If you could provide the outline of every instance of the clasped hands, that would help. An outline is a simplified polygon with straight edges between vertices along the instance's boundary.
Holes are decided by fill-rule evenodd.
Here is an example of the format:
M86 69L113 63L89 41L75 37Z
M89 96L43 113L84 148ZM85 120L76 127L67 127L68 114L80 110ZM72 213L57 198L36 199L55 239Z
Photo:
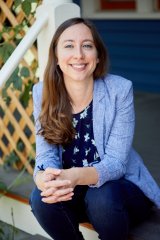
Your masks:
M62 201L66 201L71 200L74 193L73 191L75 186L77 185L77 179L76 168L64 169L47 168L46 170L42 171L39 172L36 176L36 183L37 187L41 190L42 201L46 203L54 203Z

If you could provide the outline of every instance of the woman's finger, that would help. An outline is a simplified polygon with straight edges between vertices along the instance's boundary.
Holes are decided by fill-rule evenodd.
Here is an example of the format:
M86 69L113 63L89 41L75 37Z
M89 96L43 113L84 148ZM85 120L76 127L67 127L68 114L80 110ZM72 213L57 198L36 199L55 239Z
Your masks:
M53 181L49 181L44 184L45 189L51 188L51 187L55 188L64 187L64 188L70 186L71 182L70 180L51 180Z
M61 173L61 169L51 168L46 168L45 171L47 174L52 174L56 176L57 176Z
M54 175L49 173L44 172L44 174L43 178L45 182L50 181L54 179Z
M69 193L60 197L56 196L52 196L44 198L42 198L42 201L49 204L63 201L68 201L72 199L72 196L75 194L72 192Z
M50 188L41 192L41 196L46 197L53 195L56 191L58 189L54 188Z
M59 189L55 191L53 195L59 197L63 196L69 193L73 192L73 188L66 188L64 189Z
M65 188L61 189L51 188L47 190L42 192L41 195L41 196L45 196L46 197L51 196L51 195L56 197L60 197L67 194L71 192L73 192L73 188L67 188L63 189Z

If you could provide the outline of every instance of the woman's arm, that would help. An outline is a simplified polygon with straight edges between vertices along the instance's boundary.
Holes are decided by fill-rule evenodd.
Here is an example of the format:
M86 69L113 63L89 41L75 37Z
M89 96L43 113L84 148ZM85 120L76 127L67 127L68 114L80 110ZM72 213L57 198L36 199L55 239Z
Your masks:
M42 93L43 83L39 82L38 84L34 85L33 90L33 114L35 123L35 127L36 147L36 156L35 161L34 176L34 180L36 175L40 170L44 170L48 167L56 168L58 169L62 168L60 159L59 158L59 151L58 147L52 144L47 143L45 139L40 135L38 133L39 130L41 126L40 127L39 117L41 109L42 95Z
M103 152L100 157L101 157L101 161L98 163L91 163L96 169L99 175L99 179L95 187L99 187L105 183L105 182L118 179L124 176L129 158L130 152L132 147L132 143L134 134L135 116L134 111L133 92L132 83L120 77L112 76L113 80L108 79L108 92L105 97L109 103L105 108L105 113L106 118L104 122L104 125L99 127L101 130L95 131L95 140L97 147L98 151ZM100 111L96 113L95 129L98 127L98 123L102 122L100 118L104 114L100 114ZM103 129L107 129L107 134L105 131L102 135L101 132ZM100 136L103 136L103 139L99 139L99 135L96 134L100 132ZM112 109L109 108L112 107Z
M72 199L73 193L74 195L73 191L76 185L85 185L96 184L98 180L98 175L96 169L93 167L86 167L82 168L76 168L64 169L60 170L59 174L56 175L54 180L48 181L44 184L44 189L41 194L42 198L42 200L46 203L53 203L61 201L67 201L71 199ZM55 174L55 169L49 168L44 171L50 176Z
M70 187L74 188L77 185L89 185L96 184L98 181L98 174L95 168L93 167L72 167L74 168L66 169L62 169L59 174L54 178L57 180L69 180L70 182ZM46 173L49 174L54 174L54 169L50 168L48 168L47 170L46 168ZM53 182L47 182L46 184L46 188L51 187L52 187Z

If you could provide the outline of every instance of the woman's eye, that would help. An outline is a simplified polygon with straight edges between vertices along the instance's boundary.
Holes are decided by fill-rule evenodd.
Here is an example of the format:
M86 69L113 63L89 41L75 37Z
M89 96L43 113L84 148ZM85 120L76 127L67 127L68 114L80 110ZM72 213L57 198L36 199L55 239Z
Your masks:
M91 49L92 47L92 45L88 44L84 44L83 47L87 49Z
M64 47L66 48L73 48L73 45L69 44Z

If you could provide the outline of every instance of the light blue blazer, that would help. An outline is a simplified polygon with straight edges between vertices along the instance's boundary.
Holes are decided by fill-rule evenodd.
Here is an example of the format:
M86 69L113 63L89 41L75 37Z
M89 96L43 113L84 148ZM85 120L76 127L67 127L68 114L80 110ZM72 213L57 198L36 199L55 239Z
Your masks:
M160 189L145 166L141 158L136 151L132 148L132 144L134 133L134 128L135 120L133 98L132 82L119 76L112 75L108 75L103 79L98 79L94 81L93 108L93 127L95 142L101 161L98 163L92 164L96 169L99 176L99 180L97 184L89 187L99 187L108 181L118 179L122 177L132 182L138 186L150 200L154 202L157 207L160 208ZM48 167L58 168L62 168L62 147L53 145L47 143L42 136L36 134L36 165L35 163L34 176L42 165L44 169ZM41 109L42 91L43 83L40 82L34 86L33 91L34 115L36 133L40 127L38 117Z

